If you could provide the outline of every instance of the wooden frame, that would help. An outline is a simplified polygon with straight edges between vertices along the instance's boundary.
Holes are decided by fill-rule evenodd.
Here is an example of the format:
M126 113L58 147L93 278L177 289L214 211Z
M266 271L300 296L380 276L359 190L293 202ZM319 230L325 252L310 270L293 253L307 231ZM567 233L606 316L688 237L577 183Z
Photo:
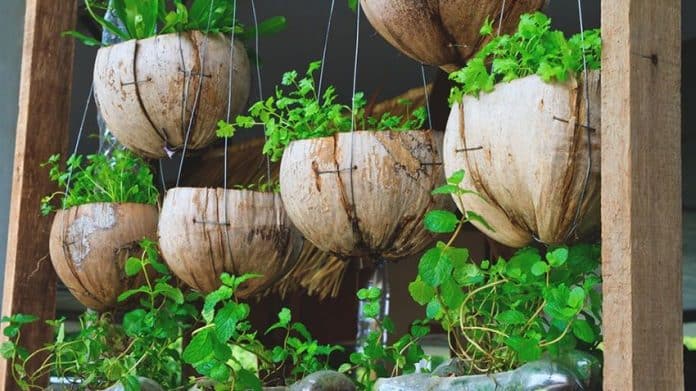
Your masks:
M604 0L602 4L604 47L602 81L603 85L602 180L605 365L605 390L651 389L660 390L683 390L681 287L680 65L681 51L681 0ZM54 316L55 276L48 260L48 220L39 218L38 207L40 197L53 189L38 165L51 154L65 151L68 135L69 97L73 54L73 40L57 38L61 32L74 27L77 1L27 0L21 89L3 304L3 313L33 313L47 319ZM37 348L52 337L49 329L38 324L26 331L23 338L30 348ZM3 361L0 366L0 379L4 389L16 389L8 370L9 363Z

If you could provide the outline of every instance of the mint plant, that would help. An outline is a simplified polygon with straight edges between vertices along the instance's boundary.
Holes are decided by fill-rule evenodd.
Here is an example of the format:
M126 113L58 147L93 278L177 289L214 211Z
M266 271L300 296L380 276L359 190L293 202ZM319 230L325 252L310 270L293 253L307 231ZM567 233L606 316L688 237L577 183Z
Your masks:
M232 124L218 123L218 136L231 137L237 128L251 128L257 125L264 125L267 139L262 152L275 162L281 159L284 150L292 141L330 136L336 133L350 131L354 120L357 129L372 130L408 130L421 129L427 118L426 108L410 109L411 102L405 101L400 102L407 107L407 116L398 116L386 113L379 118L374 118L366 114L366 100L362 91L355 94L352 105L344 105L336 102L338 97L334 86L328 86L319 98L317 92L316 81L314 75L321 66L321 61L311 62L304 76L301 79L295 70L284 73L280 86L276 87L275 94L263 101L257 102L250 107L248 116L237 116Z
M425 253L420 260L417 279L409 285L409 291L414 300L425 307L427 318L440 323L449 334L451 347L457 355L469 365L470 373L482 374L510 370L546 355L557 356L578 347L595 352L601 342L601 296L598 289L601 282L599 267L600 248L596 245L553 246L542 251L536 248L521 249L509 260L499 259L493 262L485 260L478 264L471 260L467 249L454 247L453 242L465 223L475 220L486 224L482 217L467 210L461 218L448 211L434 211L425 216L424 225L432 232L453 234L449 242L439 242ZM435 190L433 194L450 194L459 197L479 195L459 187L465 175L462 171L454 174L446 185Z
M578 76L584 69L583 54L589 70L601 69L601 37L599 29L585 31L583 36L576 34L567 40L562 31L551 30L551 20L541 12L522 15L516 33L509 35L494 36L493 21L487 20L481 30L481 35L492 39L463 68L450 74L449 78L459 85L452 88L449 100L451 105L460 102L465 95L475 96L492 91L497 83L510 81L536 74L546 82L563 82L574 76Z
M60 155L52 155L47 162L42 165L49 168L49 176L62 190L42 198L41 207L42 215L47 215L54 211L56 207L51 203L55 198L60 198L60 208L64 209L84 204L101 202L157 204L159 193L153 182L153 174L148 164L141 158L126 150L116 150L109 156L98 154L88 155L85 163L82 155L73 155L68 158L66 163L67 167L64 171L60 165Z

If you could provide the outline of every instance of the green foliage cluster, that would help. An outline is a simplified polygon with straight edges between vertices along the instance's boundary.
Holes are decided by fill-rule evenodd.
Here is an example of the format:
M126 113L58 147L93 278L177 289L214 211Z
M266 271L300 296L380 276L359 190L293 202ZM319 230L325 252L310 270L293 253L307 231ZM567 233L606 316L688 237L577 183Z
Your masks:
M106 12L108 0L85 0L85 7L92 18L104 29L124 41L135 39L143 39L162 34L197 30L206 33L221 33L228 34L234 32L235 36L241 39L248 39L256 34L256 28L250 29L246 28L233 18L237 1L223 0L193 0L188 8L183 0L113 0L113 9L117 17L123 23L123 27L108 21L102 15ZM259 23L258 30L259 34L270 34L278 32L285 28L286 22L285 18L281 16L276 16ZM65 34L73 36L90 46L102 46L101 41L75 31L70 31Z
M551 30L551 20L541 12L522 15L519 23L517 32L512 35L493 36L494 32L493 21L486 21L481 30L481 35L492 39L463 68L450 74L450 79L460 84L452 88L450 95L450 104L460 103L464 95L477 96L481 93L491 92L498 82L507 82L535 74L539 76L546 82L562 82L579 74L584 68L583 53L589 70L599 69L601 65L601 37L599 29L585 31L582 37L579 33L567 40L562 31Z
M436 233L452 233L452 238L448 243L440 242L424 254L420 260L417 279L409 285L409 291L415 301L426 307L426 317L439 323L449 332L452 349L469 365L470 373L490 373L514 369L524 363L537 360L545 354L556 356L574 349L578 346L590 351L595 350L601 341L601 305L599 265L600 248L595 245L581 245L552 247L543 252L535 248L520 249L510 260L499 259L494 262L486 260L478 264L470 259L468 249L453 247L453 242L463 225L474 220L484 222L480 216L467 212L460 218L448 211L433 211L426 216L424 222L427 229ZM454 174L445 186L435 190L434 194L452 194L456 197L478 196L459 187L465 175L462 171Z
M411 102L406 100L399 102L407 107L406 117L385 113L379 118L369 116L366 112L366 99L362 92L355 93L351 107L336 102L337 96L335 87L329 86L318 96L314 74L321 68L321 61L311 62L303 78L299 78L297 71L289 71L283 75L281 86L277 86L274 95L262 101L257 102L250 107L248 116L237 116L233 124L218 123L218 137L233 137L236 128L251 128L257 125L264 125L267 141L262 151L273 161L280 160L284 150L292 141L330 136L336 133L350 131L354 120L357 129L386 130L408 130L421 129L427 118L426 108L420 108L410 111Z
M82 155L73 155L68 158L66 163L67 167L64 171L60 165L60 155L53 155L42 166L49 167L49 176L51 180L57 183L61 190L43 198L41 204L41 211L43 215L47 215L56 209L52 202L57 197L61 199L60 208L64 209L84 204L101 202L154 204L158 202L159 193L153 182L153 174L148 164L140 157L126 150L115 150L111 155L95 154L86 156L86 165Z
M357 296L363 303L365 317L372 320L378 325L375 330L370 331L361 350L350 355L350 363L346 363L339 367L339 372L354 374L359 389L372 390L377 377L386 377L414 373L416 369L416 364L427 358L420 344L422 338L429 334L430 330L427 320L417 321L411 325L410 332L404 335L392 344L384 344L383 335L393 335L395 331L395 325L389 316L385 316L380 320L380 305L379 301L382 294L381 290L375 287L359 290Z

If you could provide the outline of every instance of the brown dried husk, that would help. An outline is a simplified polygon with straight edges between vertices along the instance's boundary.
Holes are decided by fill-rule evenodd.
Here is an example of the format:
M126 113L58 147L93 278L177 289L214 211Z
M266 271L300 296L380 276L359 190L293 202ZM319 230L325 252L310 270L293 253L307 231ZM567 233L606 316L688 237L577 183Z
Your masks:
M454 106L448 121L444 144L445 170L448 176L463 168L466 172L462 187L479 192L484 199L469 195L455 200L460 208L478 213L492 226L494 232L478 222L473 222L482 232L497 241L511 247L522 247L536 240L551 245L593 236L600 226L600 155L601 103L599 71L591 71L588 80L590 109L591 171L587 178L589 160L585 86L572 79L566 83L545 83L536 75L497 85L493 92L476 97L466 96L462 103ZM576 220L578 229L572 229ZM586 177L587 185L583 196Z
M441 133L429 131L357 131L353 133L340 133L330 137L293 141L285 151L281 162L280 181L285 206L289 217L304 236L321 250L346 258L397 259L416 253L432 241L432 236L423 228L422 219L429 210L446 208L451 202L445 197L431 195L431 191L444 182L441 152Z
M156 240L158 213L156 206L131 203L92 203L58 211L54 218L50 235L50 256L56 273L77 300L89 308L99 311L109 310L116 306L118 297L122 292L139 287L142 281L137 277L126 277L124 268L126 260L130 257L141 257L139 242L144 239Z
M197 31L157 36L142 40L131 40L98 50L94 72L94 90L96 103L107 125L119 142L140 155L151 158L160 158L168 156L164 148L175 149L183 148L187 130L191 126L187 149L195 150L205 147L216 139L217 122L226 116L230 91L230 65L233 69L231 92L232 96L231 113L235 115L241 112L248 99L251 79L250 66L244 46L239 40L235 42L233 59L229 39L221 34L205 35Z
M279 281L294 266L302 246L301 237L291 224L284 210L280 195L245 190L198 188L172 188L166 194L159 223L159 241L162 255L174 274L191 287L205 293L213 291L221 285L219 278L223 272L238 276L248 273L263 275L244 284L236 292L238 298L257 296Z
M511 33L516 29L521 14L536 11L542 8L548 0L506 0L504 9L502 0L361 0L361 5L367 18L378 33L392 45L410 57L422 63L438 66L447 72L451 72L463 66L490 38L480 36L480 30L487 18L493 22L497 30L501 14L503 14L501 33Z

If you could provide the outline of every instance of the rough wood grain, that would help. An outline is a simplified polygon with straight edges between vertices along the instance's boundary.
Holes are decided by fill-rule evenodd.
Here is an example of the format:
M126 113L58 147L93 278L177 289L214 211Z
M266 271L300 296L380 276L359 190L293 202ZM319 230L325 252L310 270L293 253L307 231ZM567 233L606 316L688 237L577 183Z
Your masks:
M143 239L156 240L158 213L157 207L152 205L129 203L124 204L108 203L94 203L74 207L56 212L51 230L50 247L51 260L57 274L76 299L89 308L99 311L113 309L117 304L117 297L125 291L139 287L143 281L138 278L128 278L125 274L124 265L129 256L140 257L142 251L138 244Z
M286 150L281 163L280 181L287 213L303 235L320 249L344 257L371 258L382 257L397 259L415 253L431 242L431 235L423 228L422 219L428 210L445 208L451 204L446 197L432 196L431 191L444 182L441 151L441 133L428 131L390 132L358 131L353 134L343 133L329 137L292 142Z
M374 28L387 41L408 56L422 63L438 66L449 72L459 68L489 40L481 37L479 32L486 19L494 21L496 28L502 11L503 15L502 32L509 33L515 30L521 14L538 10L545 4L546 0L508 0L503 10L503 0L361 0L362 9Z
M16 142L8 234L7 256L5 262L4 289L2 310L4 315L15 313L35 314L43 319L53 319L55 315L55 301L56 279L48 258L49 219L40 218L39 207L41 197L56 190L39 163L47 160L51 154L66 152L68 137L69 99L71 87L74 44L72 39L60 39L61 31L74 29L77 1L27 0L24 26L24 39ZM53 337L52 329L40 321L23 329L24 345L31 350L38 349ZM11 376L8 360L0 360L0 388L7 390L18 389Z
M251 79L250 66L244 45L240 41L235 42L234 55L232 59L229 39L219 34L206 36L198 31L177 34L168 34L142 40L133 40L100 49L95 62L94 77L95 99L107 125L121 143L141 155L152 158L167 157L165 146L169 149L182 149L190 123L192 126L187 147L194 150L205 147L216 139L217 121L226 117L229 89L230 65L233 69L231 115L239 114L248 100Z
M683 381L681 265L682 245L680 73L681 65L681 0L603 0L602 5L602 33L604 43L602 65L602 225L604 292L603 321L605 348L604 389L608 391L641 390L683 390Z
M237 297L246 298L259 294L278 282L294 265L302 248L302 240L285 213L280 195L246 190L195 188L173 188L168 191L164 201L158 228L161 252L163 257L173 272L188 285L203 292L211 292L220 286L219 276L224 272L239 276L246 273L261 274L261 278L253 279L242 285L237 292Z
M487 235L499 242L511 247L522 247L532 242L535 237L544 243L558 244L597 233L600 223L600 93L599 72L591 72L589 78L590 126L591 154L591 170L584 198L582 191L587 177L589 161L585 88L572 80L566 84L544 83L537 75L498 85L493 92L476 97L466 96L462 103L453 107L448 123L444 144L445 175L464 169L466 174L462 187L478 192L482 198L470 195L456 199L460 209L473 211L484 217L494 230L490 230L477 221L473 223ZM572 230L578 212L578 229Z

